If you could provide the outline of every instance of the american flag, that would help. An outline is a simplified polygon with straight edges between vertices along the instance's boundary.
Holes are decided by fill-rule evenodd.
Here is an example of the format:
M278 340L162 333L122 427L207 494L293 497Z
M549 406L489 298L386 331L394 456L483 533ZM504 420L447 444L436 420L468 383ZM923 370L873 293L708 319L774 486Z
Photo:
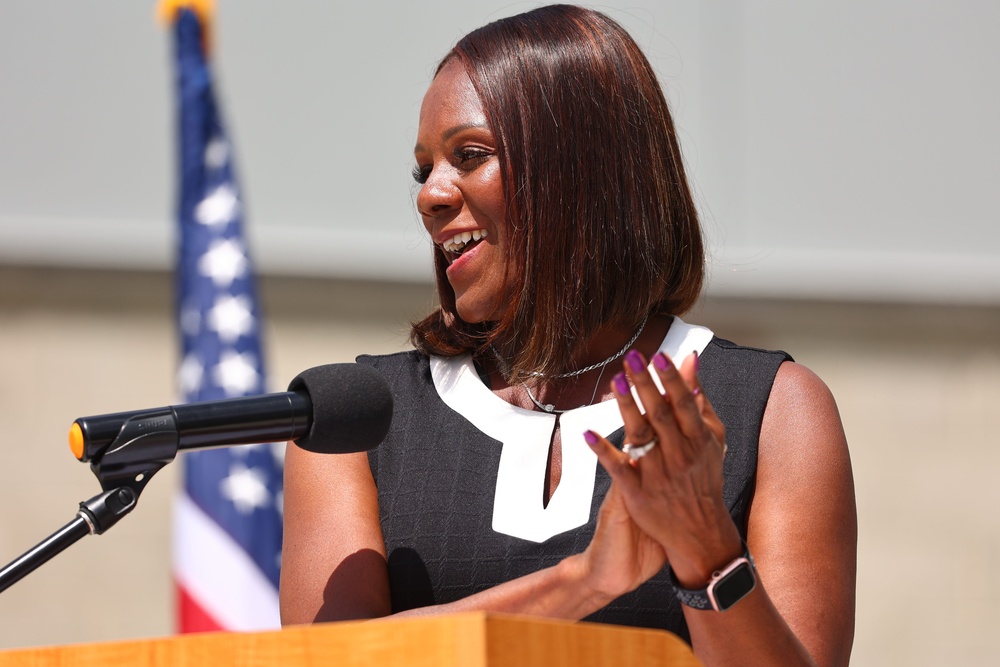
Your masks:
M224 130L212 89L212 74L204 53L203 27L196 13L183 8L174 14L174 24L180 128L180 247L177 268L177 314L183 356L178 373L182 401L191 402L245 396L266 391L260 332L260 315L247 245L243 235L243 206L234 171L232 148ZM279 627L277 590L281 551L282 445L255 445L188 453L184 458L184 486L175 503L174 572L179 602L179 631L184 632L215 630L256 630Z

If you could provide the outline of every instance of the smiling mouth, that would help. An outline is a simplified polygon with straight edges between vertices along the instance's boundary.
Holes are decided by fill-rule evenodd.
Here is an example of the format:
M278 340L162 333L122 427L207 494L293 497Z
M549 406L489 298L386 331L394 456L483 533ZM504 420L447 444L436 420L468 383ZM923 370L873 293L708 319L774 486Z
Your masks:
M445 241L441 245L442 249L449 255L455 257L459 256L469 249L477 244L477 242L487 237L488 233L486 229L475 229L477 230L466 231L458 233L453 237Z

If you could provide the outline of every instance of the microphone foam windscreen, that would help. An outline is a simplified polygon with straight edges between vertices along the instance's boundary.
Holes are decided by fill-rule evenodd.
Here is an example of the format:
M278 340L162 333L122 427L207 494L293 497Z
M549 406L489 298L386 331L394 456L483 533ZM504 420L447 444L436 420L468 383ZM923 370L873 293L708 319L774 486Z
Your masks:
M293 442L304 449L319 453L348 453L366 451L377 447L388 432L393 412L393 399L387 383L373 368L353 363L344 363L314 367L301 373L291 381L288 391L308 393L312 404L312 420L308 433Z

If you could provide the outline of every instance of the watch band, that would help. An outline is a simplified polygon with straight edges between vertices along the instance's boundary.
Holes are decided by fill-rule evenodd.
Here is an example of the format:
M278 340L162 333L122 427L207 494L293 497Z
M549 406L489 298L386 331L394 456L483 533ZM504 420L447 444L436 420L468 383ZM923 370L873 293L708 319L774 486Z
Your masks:
M744 553L713 574L705 588L701 589L686 589L681 587L675 579L672 569L667 565L668 575L676 596L681 603L696 609L705 610L726 611L755 588L757 577L753 559L744 543Z

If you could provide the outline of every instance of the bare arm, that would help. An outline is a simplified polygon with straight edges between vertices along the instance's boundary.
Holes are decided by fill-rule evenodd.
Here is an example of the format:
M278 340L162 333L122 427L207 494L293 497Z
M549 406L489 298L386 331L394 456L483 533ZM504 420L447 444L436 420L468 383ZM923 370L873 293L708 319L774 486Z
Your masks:
M379 525L377 495L366 454L331 455L308 452L291 444L287 447L285 463L284 535L280 589L281 616L283 624L379 617L390 613L388 580L384 547Z
M760 657L752 664L791 664L848 665L854 632L857 525L852 472L846 441L836 404L825 384L805 366L787 362L779 368L762 424L755 497L750 514L747 545L755 558L762 587L725 614L685 610L693 641L706 664L732 664L735 657L753 654ZM746 640L735 642L734 633Z
M821 380L802 366L787 362L780 367L762 424L756 492L750 515L748 545L758 564L759 583L753 592L724 613L684 608L695 651L705 665L847 665L853 638L856 519L851 471L846 441L833 398ZM629 372L649 417L641 414L629 393L618 393L629 442L647 442L655 432L660 445L634 464L604 440L594 449L621 489L626 505L637 523L664 547L675 574L684 587L703 588L712 574L742 552L738 532L726 510L721 495L721 468L725 431L704 395L692 390L698 387L694 361L687 360L680 370L669 365L658 372L666 390L662 397L646 371Z

